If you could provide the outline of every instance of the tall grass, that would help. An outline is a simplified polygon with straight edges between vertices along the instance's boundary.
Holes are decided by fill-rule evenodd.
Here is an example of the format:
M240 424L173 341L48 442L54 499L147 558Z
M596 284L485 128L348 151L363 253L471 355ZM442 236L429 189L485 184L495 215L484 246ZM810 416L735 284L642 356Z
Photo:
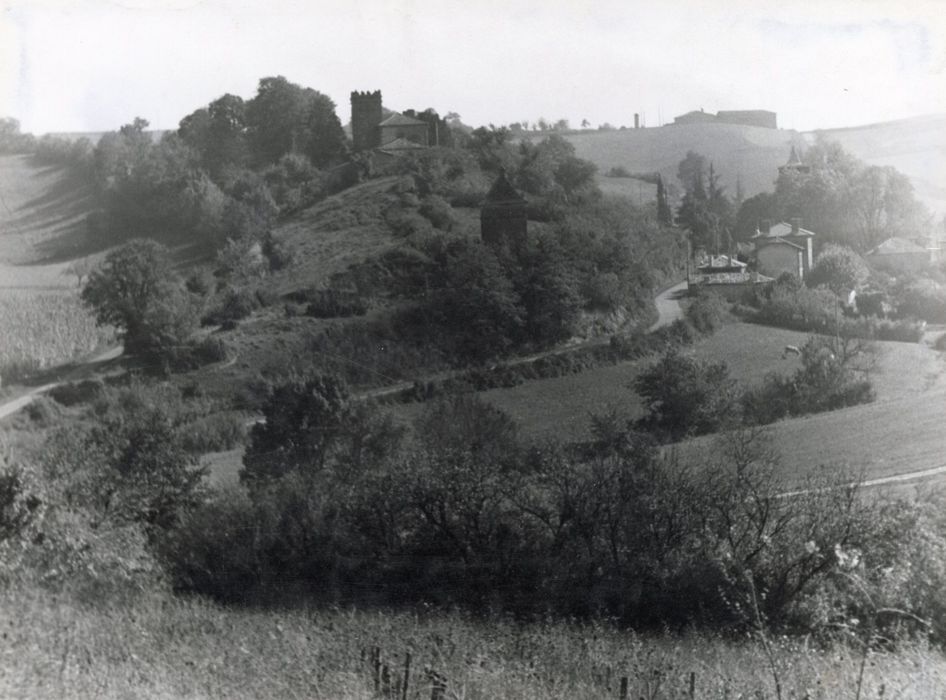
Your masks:
M526 625L506 620L479 620L458 614L328 610L253 611L225 609L197 600L177 599L161 594L118 605L84 606L34 590L18 589L0 593L0 627L3 631L3 655L0 659L0 697L46 698L321 698L339 700L374 697L370 666L362 660L362 650L377 645L396 674L407 651L413 656L409 698L429 698L432 692L423 668L430 667L448 678L447 698L530 698L582 700L619 697L621 677L627 677L631 698L688 698L691 673L697 698L775 697L770 663L778 669L784 698L855 698L862 650L842 643L827 649L813 649L796 640L771 639L771 660L755 639L731 640L691 633L680 636L635 634L601 623L538 622ZM860 697L941 698L946 690L946 659L939 650L913 642L894 652L873 652L865 666Z
M98 327L93 317L73 292L7 292L0 296L0 378L5 382L18 380L31 373L75 359L114 340L114 331Z

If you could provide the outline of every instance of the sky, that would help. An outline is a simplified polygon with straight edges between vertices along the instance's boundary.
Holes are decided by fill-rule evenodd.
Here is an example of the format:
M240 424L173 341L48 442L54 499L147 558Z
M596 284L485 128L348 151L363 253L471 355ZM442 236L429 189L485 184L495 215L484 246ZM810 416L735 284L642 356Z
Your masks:
M631 125L636 112L647 126L658 126L689 110L767 109L778 113L779 127L803 130L860 125L946 111L946 0L543 0L135 0L0 0L0 116L17 117L24 132L110 131L140 115L158 129L175 128L182 117L226 92L252 98L259 78L278 75L332 97L343 124L350 118L350 91L382 89L385 107L397 110L432 107L442 114L454 111L470 126L566 118L573 125Z

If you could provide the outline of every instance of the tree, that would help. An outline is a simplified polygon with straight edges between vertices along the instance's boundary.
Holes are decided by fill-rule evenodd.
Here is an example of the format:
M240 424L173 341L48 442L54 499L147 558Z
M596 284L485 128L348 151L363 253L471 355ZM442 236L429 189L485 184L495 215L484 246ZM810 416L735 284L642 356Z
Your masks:
M850 291L860 288L867 280L869 273L867 266L861 257L855 252L847 247L835 244L827 244L818 255L806 281L809 287L825 286L840 297L845 297Z
M657 178L657 221L662 226L671 226L673 223L673 217L671 209L668 202L666 190L661 176L658 173Z
M263 407L264 422L255 424L251 430L250 441L243 458L244 466L240 473L241 481L257 493L292 473L311 488L328 468L356 471L367 464L376 464L396 448L402 433L387 417L379 414L371 407L352 398L344 381L334 375L317 375L310 378L293 380L275 387Z
M683 186L686 193L691 194L696 200L704 200L706 197L704 183L706 168L706 161L705 157L693 151L688 151L685 157L678 165L678 178Z
M715 432L738 420L739 396L737 387L730 377L726 363L706 363L684 355L671 348L653 365L641 373L633 382L633 387L644 400L648 413L641 421L641 426L669 442L677 441L688 436Z
M345 151L345 137L332 100L319 92L290 82L282 76L261 78L256 95L246 106L247 136L255 163L260 166L273 164L289 152L299 152L308 156L316 166L321 167L332 164L341 158Z
M193 301L183 289L171 267L168 251L165 247L151 240L136 239L109 253L100 267L90 273L81 294L82 299L95 313L99 323L112 325L120 329L126 348L131 351L163 348L180 344L186 341L196 328L197 313Z
M773 222L778 215L778 202L775 194L763 192L747 199L739 206L734 229L734 238L738 241L748 241L755 233L764 221Z

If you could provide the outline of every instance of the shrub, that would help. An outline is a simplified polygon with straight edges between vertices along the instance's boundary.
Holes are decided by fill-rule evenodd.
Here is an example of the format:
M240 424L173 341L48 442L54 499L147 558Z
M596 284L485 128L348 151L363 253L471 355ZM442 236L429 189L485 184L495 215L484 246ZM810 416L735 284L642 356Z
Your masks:
M401 238L423 237L430 235L434 232L434 228L429 220L417 212L408 210L392 209L385 213L385 220L394 235Z
M447 232L451 231L456 223L456 218L450 204L440 196L436 195L428 195L421 203L419 209L419 213L430 222L433 227L439 230Z
M184 449L192 454L200 455L212 452L230 450L243 444L247 432L243 415L231 413L215 413L210 415L198 418L179 427L177 433Z
M715 432L738 419L739 399L735 383L730 377L725 363L705 363L683 355L671 347L656 363L644 371L634 380L633 387L644 401L648 414L640 422L641 427L668 442L676 441L687 436Z
M700 333L709 334L715 332L722 323L726 313L726 301L714 294L700 294L689 303L685 311L687 321Z
M851 249L844 246L828 243L818 255L806 280L809 287L825 286L839 297L859 288L867 280L869 273L867 266L859 255Z
M946 323L946 289L930 280L926 279L912 281L895 290L893 299L896 309L897 316L922 319L931 323Z
M91 379L78 382L70 382L53 387L48 393L51 398L64 406L72 406L81 403L89 403L100 398L105 390L104 382L98 379Z
M312 290L308 296L310 300L306 308L306 315L317 318L334 318L356 316L363 316L367 311L367 306L360 296L352 292L345 292L334 289L324 289L320 290Z
M45 396L37 396L25 407L25 412L30 421L38 427L47 427L53 424L60 414L60 409L56 402Z
M225 291L217 308L205 316L202 322L206 325L215 325L222 324L227 321L237 321L249 317L254 311L260 307L260 301L254 291L246 288L231 288Z

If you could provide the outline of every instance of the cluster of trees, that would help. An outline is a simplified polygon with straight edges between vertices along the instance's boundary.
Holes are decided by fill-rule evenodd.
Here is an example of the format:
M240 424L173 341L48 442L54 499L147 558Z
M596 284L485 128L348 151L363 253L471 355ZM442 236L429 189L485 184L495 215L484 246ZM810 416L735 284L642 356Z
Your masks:
M431 404L410 433L397 428L376 408L353 402L337 379L321 376L280 386L265 407L266 423L254 429L241 477L245 490L226 492L188 513L159 549L177 587L238 603L258 596L299 594L323 600L457 604L529 614L609 615L634 625L756 625L758 617L774 627L827 630L837 614L859 610L865 599L841 569L844 551L871 551L870 577L898 561L891 537L904 544L912 537L906 511L879 508L859 497L855 489L817 484L807 493L785 499L776 457L758 431L735 432L714 445L698 471L660 454L650 438L604 416L595 419L595 439L577 451L555 444L529 449L520 444L513 421L471 395L455 395ZM935 610L933 587L906 604L907 590L933 569L925 567L882 594L920 615Z
M734 211L733 203L725 193L725 188L720 185L719 178L712 163L707 164L705 157L690 150L678 166L678 178L683 186L684 194L676 213L676 223L688 231L693 250L701 248L708 251L726 251L731 248ZM658 193L658 206L665 217L668 207L665 199L660 203L660 193ZM658 188L663 189L661 180Z
M930 214L916 198L908 178L892 167L869 166L847 152L837 143L821 139L804 152L803 162L809 170L786 168L780 172L773 191L760 193L743 201L738 192L735 200L727 196L712 163L707 164L705 157L691 151L679 165L678 176L684 190L683 199L676 213L676 222L690 233L694 248L728 251L734 241L745 241L752 237L761 223L767 221L773 223L800 217L804 226L819 233L819 240L844 245L862 253L888 238L896 236L911 238L927 230L931 222Z
M739 210L735 226L735 237L741 241L750 237L762 220L775 221L798 217L803 220L805 227L817 232L823 240L845 245L862 253L890 237L912 238L927 231L931 223L930 212L915 198L912 185L907 177L892 167L868 165L847 152L836 142L820 139L803 153L802 160L810 172L788 168L780 172L773 192L759 194L745 200Z
M354 289L360 296L379 302L407 304L395 325L402 335L431 338L456 365L490 360L515 350L542 349L575 335L584 312L623 312L628 319L647 320L652 309L652 291L657 281L673 274L681 257L680 242L631 205L618 200L604 200L569 209L562 219L547 227L533 226L523 244L498 247L488 246L478 239L441 230L410 236L400 246L353 267L333 281L338 287Z

